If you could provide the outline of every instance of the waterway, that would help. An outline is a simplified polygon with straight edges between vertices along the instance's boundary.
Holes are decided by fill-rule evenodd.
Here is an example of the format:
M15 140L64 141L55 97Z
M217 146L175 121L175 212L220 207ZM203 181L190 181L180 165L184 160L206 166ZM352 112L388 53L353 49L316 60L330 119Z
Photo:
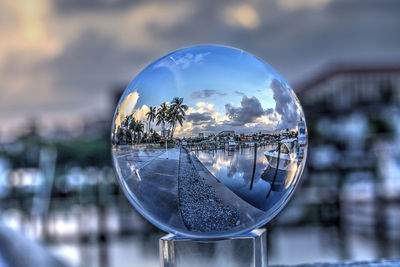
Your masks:
M291 191L298 172L298 165L294 165L290 171L279 171L275 174L275 168L271 168L267 171L268 161L264 154L265 151L272 150L277 146L270 145L258 147L256 152L254 147L239 149L234 151L222 150L198 151L194 152L197 157L212 174L220 181L240 197L257 208L268 212L274 205L278 205L279 200L285 198ZM276 184L271 188L272 183ZM279 187L275 186L279 183Z
M398 243L394 242L386 242L385 246L373 236L367 235L358 235L350 232L346 233L341 233L335 228L313 227L296 227L292 228L276 228L269 233L269 246L268 250L269 264L274 265L286 264L290 265L317 262L333 262L351 260L370 260L382 258L400 258L400 248ZM128 236L124 238L113 239L107 246L107 248L103 248L97 243L92 243L85 245L81 245L72 243L66 244L55 244L47 245L50 251L61 259L69 266L85 266L89 267L94 266L119 266L134 266L147 267L159 265L158 244L158 240L162 234L157 235L143 236ZM101 258L99 253L103 253L107 250L107 262L99 262ZM226 266L234 266L234 264L225 257L225 262ZM193 262L193 267L198 266L205 266L200 262ZM216 258L222 255L216 254L212 256Z

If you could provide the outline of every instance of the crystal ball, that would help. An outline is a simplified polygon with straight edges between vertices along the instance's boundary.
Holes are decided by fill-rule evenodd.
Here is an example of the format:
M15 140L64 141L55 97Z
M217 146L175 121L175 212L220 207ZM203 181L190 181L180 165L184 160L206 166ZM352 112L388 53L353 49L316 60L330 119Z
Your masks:
M307 151L307 128L302 108L293 90L277 71L261 59L242 50L224 46L206 45L184 48L166 55L150 64L137 75L124 91L115 110L111 136L113 165L120 185L131 204L149 221L163 230L177 235L204 238L230 236L250 231L265 224L278 214L293 194L303 172Z

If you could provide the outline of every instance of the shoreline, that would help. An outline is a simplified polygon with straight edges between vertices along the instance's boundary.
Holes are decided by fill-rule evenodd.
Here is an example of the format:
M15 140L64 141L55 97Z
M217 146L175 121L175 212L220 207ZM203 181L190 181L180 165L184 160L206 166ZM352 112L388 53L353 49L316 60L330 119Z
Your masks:
M181 147L179 161L178 181L179 209L184 223L188 230L200 232L213 232L228 231L240 226L240 228L249 227L266 215L266 213L256 208L239 197L222 183L213 175L207 169L196 156L189 152L185 148Z

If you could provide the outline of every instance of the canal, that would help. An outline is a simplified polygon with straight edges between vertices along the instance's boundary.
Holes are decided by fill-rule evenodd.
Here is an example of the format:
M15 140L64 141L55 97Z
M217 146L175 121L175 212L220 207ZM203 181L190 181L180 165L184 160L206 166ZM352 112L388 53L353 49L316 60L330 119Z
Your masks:
M267 211L273 207L281 198L285 198L290 192L295 183L295 178L298 173L299 165L295 164L288 170L285 171L279 170L275 172L275 166L269 166L268 161L264 154L265 151L276 149L276 145L266 145L266 146L242 148L231 151L229 150L209 150L193 152L208 170L221 182L240 197L249 203L261 210ZM271 187L272 184L276 185Z

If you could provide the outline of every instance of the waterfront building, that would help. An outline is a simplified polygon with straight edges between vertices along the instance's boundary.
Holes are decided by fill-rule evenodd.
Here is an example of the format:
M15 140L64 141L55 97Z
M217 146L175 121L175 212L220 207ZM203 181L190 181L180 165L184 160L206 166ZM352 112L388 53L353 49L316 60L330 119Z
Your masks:
M226 130L228 131L220 131L222 132L218 133L218 137L228 137L226 136L233 137L235 135L235 131L231 130Z
M309 154L307 162L306 178L302 187L303 197L318 205L319 215L318 220L330 225L342 224L348 227L354 226L376 232L380 229L388 229L387 222L390 213L388 203L396 203L400 198L400 181L394 182L392 172L396 169L400 172L400 155L399 150L389 148L399 147L400 133L400 80L400 66L383 66L371 65L357 66L341 65L323 72L299 86L295 86L297 95L301 102L306 116L309 135ZM363 194L371 197L354 200L348 193L357 194L354 188L363 188ZM360 221L370 221L365 226ZM349 208L358 212L348 212ZM385 167L390 163L392 168ZM393 190L398 193L393 194Z

